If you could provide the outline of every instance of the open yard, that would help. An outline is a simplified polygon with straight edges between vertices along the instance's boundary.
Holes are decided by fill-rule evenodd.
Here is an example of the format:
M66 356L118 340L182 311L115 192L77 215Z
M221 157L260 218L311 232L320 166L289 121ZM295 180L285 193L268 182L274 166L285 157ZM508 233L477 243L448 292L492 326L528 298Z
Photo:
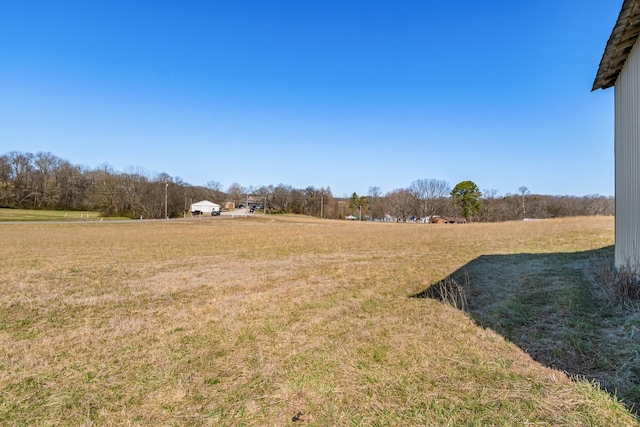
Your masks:
M634 309L613 303L592 279L595 267L612 261L613 217L600 217L492 224L444 225L366 223L316 220L299 217L262 216L257 218L143 222L91 222L44 224L0 224L0 425L59 425L357 426L512 425L623 426L640 425L627 408L640 402L639 319ZM468 305L465 312L426 295L426 289L451 275L463 286Z

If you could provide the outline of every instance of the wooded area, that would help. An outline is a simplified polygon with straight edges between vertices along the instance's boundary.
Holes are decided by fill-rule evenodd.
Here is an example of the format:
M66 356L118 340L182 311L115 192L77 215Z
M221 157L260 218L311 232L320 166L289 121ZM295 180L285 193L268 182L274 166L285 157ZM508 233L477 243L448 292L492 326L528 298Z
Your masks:
M435 179L418 179L406 188L397 189L384 194L378 186L371 186L366 196L354 194L349 198L334 197L330 188L307 187L301 190L285 184L254 187L244 187L234 182L225 192L217 181L211 181L205 186L195 186L164 173L151 174L141 170L117 171L105 164L93 169L72 164L48 152L28 153L13 151L0 156L0 207L15 208L69 210L96 210L107 216L124 216L132 218L164 218L166 201L168 217L181 217L187 213L192 202L208 199L222 205L226 202L244 203L249 199L256 200L269 213L294 213L326 218L341 219L351 215L370 220L416 221L436 215L447 217L461 216L461 212L451 196L451 187L446 181ZM479 200L482 208L473 216L474 221L492 222L530 218L546 218L588 215L612 215L614 211L614 197L596 195L574 196L531 195L526 187L520 187L515 194L498 195L497 190L483 190Z

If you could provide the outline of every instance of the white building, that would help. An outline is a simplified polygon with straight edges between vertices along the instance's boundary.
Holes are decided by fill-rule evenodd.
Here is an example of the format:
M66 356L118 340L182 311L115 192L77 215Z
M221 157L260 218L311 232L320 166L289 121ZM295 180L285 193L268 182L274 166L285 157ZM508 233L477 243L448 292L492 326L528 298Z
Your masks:
M624 0L621 11L605 49L592 90L605 89L614 86L615 108L615 209L616 213L615 230L615 266L620 267L628 263L635 268L640 267L640 49L637 42L640 31L640 0Z
M212 214L212 212L220 212L220 205L206 200L204 200L191 204L190 210L192 214Z

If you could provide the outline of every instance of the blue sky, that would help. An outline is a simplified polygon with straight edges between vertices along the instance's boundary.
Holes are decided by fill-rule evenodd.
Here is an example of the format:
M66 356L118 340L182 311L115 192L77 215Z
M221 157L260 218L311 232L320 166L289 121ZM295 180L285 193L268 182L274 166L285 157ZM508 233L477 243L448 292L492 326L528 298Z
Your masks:
M70 162L92 168L107 163L120 172L134 168L151 174L163 172L197 186L215 179L225 188L235 182L245 186L278 185L330 187L335 195L366 194L370 186L379 186L385 192L409 186L414 179L446 179L451 185L472 179L480 189L515 194L524 185L534 194L567 195L614 194L613 125L613 90L590 92L603 51L622 4L621 0L458 1L406 0L332 1L196 0L187 2L110 0L48 1L0 1L0 155L12 151L49 152Z

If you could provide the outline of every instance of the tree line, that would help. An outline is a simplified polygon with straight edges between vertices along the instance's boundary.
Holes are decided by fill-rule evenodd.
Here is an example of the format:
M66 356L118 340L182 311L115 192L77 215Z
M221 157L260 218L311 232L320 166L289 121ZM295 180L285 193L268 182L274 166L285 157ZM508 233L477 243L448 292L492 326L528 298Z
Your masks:
M28 153L13 151L0 156L0 207L36 209L75 210L95 210L106 216L124 216L132 218L163 218L166 212L169 217L181 217L189 213L191 203L203 200L213 201L224 206L226 202L258 204L268 213L293 213L333 219L342 219L350 215L361 220L398 221L422 221L438 217L490 222L532 218L547 218L584 215L611 215L615 212L613 198L599 195L575 196L532 195L524 185L512 194L499 195L496 189L480 191L472 181L463 181L452 188L446 181L438 179L418 179L406 187L383 193L380 187L372 185L366 195L353 194L349 197L334 197L330 188L316 188L311 186L301 189L284 184L253 187L233 183L224 191L218 181L210 181L203 186L194 186L166 173L151 173L133 168L124 172L117 171L106 164L93 168L75 165L48 152Z

